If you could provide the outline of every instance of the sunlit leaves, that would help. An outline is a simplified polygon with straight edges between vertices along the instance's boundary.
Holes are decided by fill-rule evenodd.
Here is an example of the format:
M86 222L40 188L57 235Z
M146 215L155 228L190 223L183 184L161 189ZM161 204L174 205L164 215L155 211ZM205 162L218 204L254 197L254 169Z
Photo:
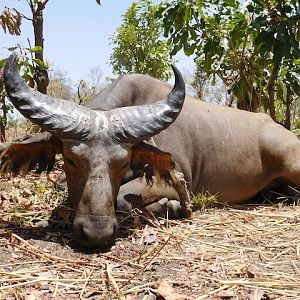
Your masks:
M299 1L292 0L280 1L270 1L256 0L248 1L222 0L174 0L161 3L157 16L163 21L165 34L173 48L172 55L183 49L186 55L196 55L198 67L209 76L218 75L229 88L229 92L234 94L240 101L248 101L255 111L260 106L266 110L274 99L269 95L269 91L275 90L275 102L284 101L276 93L276 83L281 83L288 86L293 95L298 95L299 75L291 75L299 73L300 49L300 6ZM291 71L283 73L279 70L284 68Z
M141 0L143 1L134 2L125 13L123 17L123 21L111 39L112 43L114 46L110 61L115 74L122 74L130 72L142 73L150 75L160 79L167 80L171 75L171 61L170 56L171 48L162 37L162 31L161 22L156 19L155 15L157 11L157 7L150 0Z

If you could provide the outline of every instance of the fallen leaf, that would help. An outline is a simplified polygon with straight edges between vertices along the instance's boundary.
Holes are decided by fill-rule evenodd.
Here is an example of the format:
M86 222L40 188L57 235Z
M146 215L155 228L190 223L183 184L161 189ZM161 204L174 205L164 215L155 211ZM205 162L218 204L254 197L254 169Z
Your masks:
M254 290L252 295L250 296L250 300L260 300L264 297L265 293L265 292L258 288Z
M1 199L4 200L10 200L11 199L11 195L9 195L9 194L5 192L1 192Z
M47 176L47 180L53 184L53 186L56 186L56 183L57 181L55 176L51 174L48 174Z
M17 199L17 203L22 207L26 209L24 210L29 210L29 209L32 204L31 200L28 199L23 197L18 197Z
M255 274L248 270L246 270L246 274L248 278L255 278Z
M37 299L35 295L31 294L30 295L26 295L24 299L27 300L33 300Z
M220 271L220 266L216 264L211 264L213 265L209 265L206 269L207 272L218 273L216 272Z
M224 291L220 291L214 295L214 299L223 299L221 300L230 299L236 297L236 293L234 291L228 290L222 290Z
M165 298L170 295L174 292L173 289L173 288L164 278L160 283L158 287L158 290L157 291L159 295Z
M8 214L1 217L2 222L3 221L6 222L10 222L12 219L12 215Z
M23 196L26 197L30 196L32 193L29 189L24 189L22 193Z
M154 228L147 226L146 226L143 231L144 243L145 244L149 244L147 245L154 243L156 240L156 232Z
M172 286L164 279L163 278L159 285L157 291L158 294L166 300L187 300L191 299L191 298L185 295L176 293L176 292Z

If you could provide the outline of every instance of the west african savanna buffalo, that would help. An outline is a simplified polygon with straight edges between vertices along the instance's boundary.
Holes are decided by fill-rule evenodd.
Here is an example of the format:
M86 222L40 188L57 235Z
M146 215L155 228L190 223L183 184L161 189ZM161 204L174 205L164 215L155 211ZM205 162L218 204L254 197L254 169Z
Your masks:
M14 144L7 148L2 157L2 168L3 172L26 170L42 159L49 148L53 153L63 153L69 194L76 210L74 229L77 240L88 246L103 246L111 242L116 228L115 204L123 176L131 161L133 147L152 137L152 145L172 155L176 163L176 168L184 174L190 190L195 194L204 191L217 195L220 202L237 203L247 200L269 185L289 184L300 186L300 142L294 134L272 121L271 117L261 113L252 113L235 109L206 103L187 96L184 103L185 89L183 80L178 70L174 68L176 82L172 91L169 85L149 76L135 74L122 76L106 88L90 103L85 108L73 102L61 100L38 93L27 86L19 75L15 63L16 57L13 53L7 61L4 72L6 90L14 106L27 118L48 131L32 140ZM123 185L120 192L124 194L124 190L143 195L146 186L139 177ZM160 194L173 200L176 193L169 185L165 193L165 184L155 186ZM33 158L29 155L38 149L39 155Z

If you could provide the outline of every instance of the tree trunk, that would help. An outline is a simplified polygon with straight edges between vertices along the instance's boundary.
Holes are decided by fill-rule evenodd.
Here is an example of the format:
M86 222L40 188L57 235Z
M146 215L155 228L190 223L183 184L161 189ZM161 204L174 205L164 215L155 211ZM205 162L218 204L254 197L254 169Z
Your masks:
M259 102L258 93L255 87L249 80L243 68L243 66L239 66L239 73L249 93L250 96L251 94L251 98L250 100L248 95L246 99L238 99L237 107L240 109L242 109L253 112L257 112L258 109L260 104Z
M274 65L274 67L270 76L268 83L268 87L269 103L269 107L270 115L275 122L277 122L275 107L275 95L274 90L277 78L278 77L279 67L278 65Z
M3 114L2 118L0 122L0 139L1 143L6 142L6 132L7 114L7 108L5 100L5 96L1 97L2 106L2 110Z
M286 105L286 109L284 125L286 129L287 128L289 131L291 128L291 114L290 107L292 102L291 91L289 86L287 86L287 90Z
M35 52L35 58L40 60L44 62L44 48L43 25L43 9L44 9L47 2L41 1L36 4L38 8L31 7L33 16L32 22L34 30L35 46L39 46L43 48L42 49L41 51ZM47 93L47 87L49 83L49 79L47 70L36 65L34 78L36 82L38 91L45 94Z

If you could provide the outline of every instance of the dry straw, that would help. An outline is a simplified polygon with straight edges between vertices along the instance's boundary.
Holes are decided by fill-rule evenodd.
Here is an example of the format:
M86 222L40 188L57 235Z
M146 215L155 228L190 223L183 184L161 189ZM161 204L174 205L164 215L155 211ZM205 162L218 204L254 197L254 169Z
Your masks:
M182 220L169 220L150 218L137 211L133 213L135 218L139 218L142 224L145 220L149 227L154 228L151 244L146 242L148 233L144 225L140 228L127 228L122 221L122 230L128 230L129 234L117 239L116 244L113 248L105 252L84 253L72 248L70 231L58 229L40 228L45 234L42 243L32 235L33 222L13 227L11 221L2 221L0 232L0 298L14 297L19 300L29 295L41 300L51 296L57 299L101 299L144 299L157 294L158 288L162 280L166 280L178 295L186 295L185 299L249 299L253 300L274 299L300 299L300 207L295 205L269 205L245 206L213 208L194 213L191 218ZM44 216L53 208L45 206ZM58 238L54 243L51 238L52 235ZM3 211L2 216L8 213Z

